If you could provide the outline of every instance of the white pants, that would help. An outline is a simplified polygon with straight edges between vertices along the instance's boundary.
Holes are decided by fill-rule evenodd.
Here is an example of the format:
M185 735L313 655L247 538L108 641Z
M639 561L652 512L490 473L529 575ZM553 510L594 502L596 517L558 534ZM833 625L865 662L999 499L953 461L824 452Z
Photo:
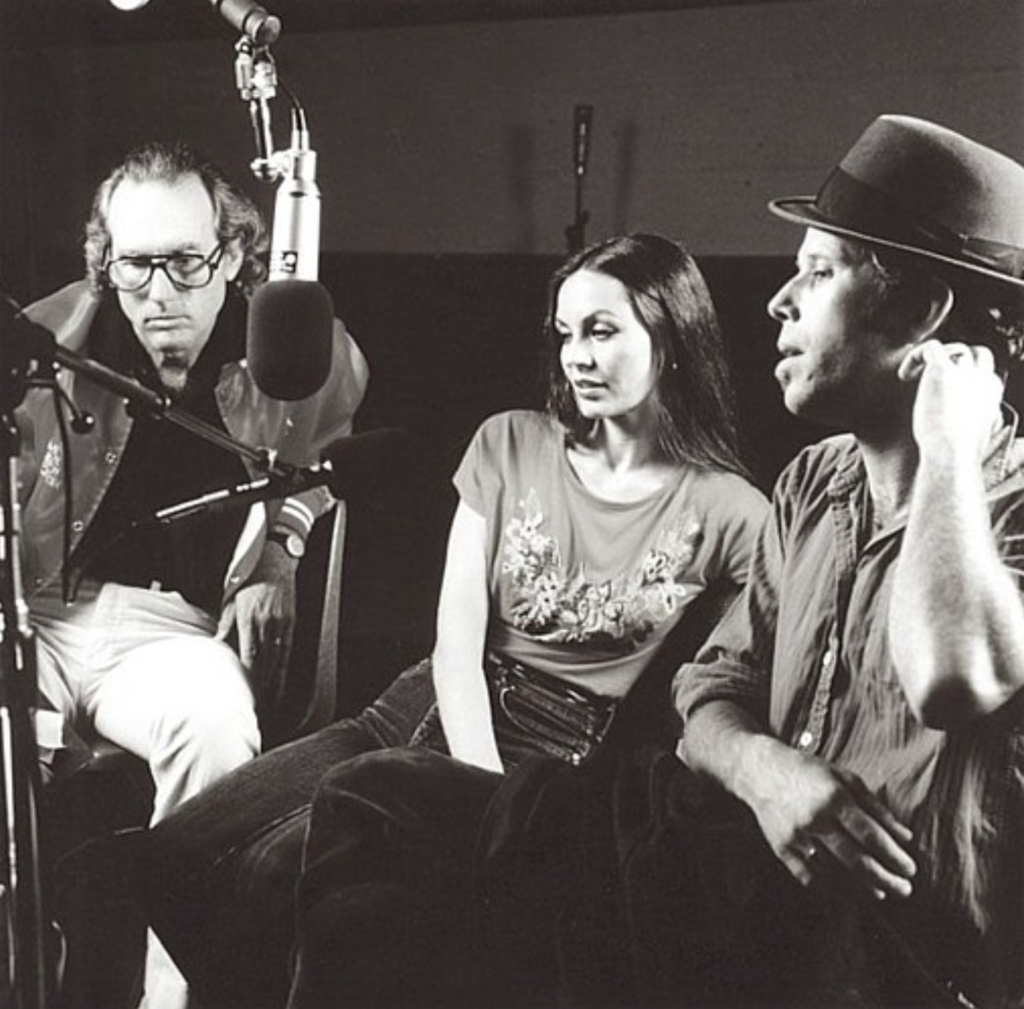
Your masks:
M31 615L36 634L40 690L67 720L80 725L83 720L95 731L147 761L156 786L152 824L223 775L259 754L260 737L251 690L238 656L229 646L213 638L217 626L209 615L186 602L179 594L111 584L82 588L79 601L69 606L56 596L32 601ZM151 934L146 974L147 1006L181 1005L187 997L184 982ZM168 986L163 997L153 989Z
M211 616L187 603L180 595L107 583L68 607L59 598L33 601L31 614L38 645L39 688L66 719L91 725L96 732L148 761L156 788L152 822L157 822L175 807L259 752L260 741L253 696L240 660L229 646L213 638L216 626Z

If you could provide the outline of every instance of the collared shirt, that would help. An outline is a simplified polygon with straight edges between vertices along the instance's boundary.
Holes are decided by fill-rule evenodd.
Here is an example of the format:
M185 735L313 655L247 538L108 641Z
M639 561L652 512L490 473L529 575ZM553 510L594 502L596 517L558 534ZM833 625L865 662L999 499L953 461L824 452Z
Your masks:
M781 740L858 775L913 832L918 849L919 878L960 923L1000 943L1000 959L1007 955L1005 942L1012 940L1020 957L1024 939L1024 899L1021 882L1024 857L1024 714L1021 694L993 714L964 729L946 732L922 725L908 704L890 654L887 621L893 580L905 530L902 521L880 529L871 528L868 490L862 457L852 436L836 436L804 450L778 479L772 513L756 545L746 590L693 663L681 668L674 684L676 703L685 719L706 702L726 699L752 712ZM985 466L986 486L994 536L1005 562L1024 589L1024 444L1004 430Z

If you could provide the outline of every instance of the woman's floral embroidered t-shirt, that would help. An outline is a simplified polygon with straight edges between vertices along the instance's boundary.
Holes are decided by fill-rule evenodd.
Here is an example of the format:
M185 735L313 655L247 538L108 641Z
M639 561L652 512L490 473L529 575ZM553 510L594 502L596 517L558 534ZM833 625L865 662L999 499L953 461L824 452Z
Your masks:
M462 500L487 520L491 616L487 644L513 658L553 674L578 681L599 692L621 696L629 688L690 603L708 585L722 579L743 584L754 538L767 509L766 498L740 475L685 469L679 480L637 501L605 501L586 488L567 459L564 429L554 420L537 412L513 411L494 416L481 425L453 479Z

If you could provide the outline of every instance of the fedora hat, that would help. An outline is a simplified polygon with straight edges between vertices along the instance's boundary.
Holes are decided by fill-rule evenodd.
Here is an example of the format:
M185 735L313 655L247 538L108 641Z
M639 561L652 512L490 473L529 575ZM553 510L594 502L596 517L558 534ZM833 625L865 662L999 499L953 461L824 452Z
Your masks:
M911 253L1024 288L1024 167L1012 159L948 129L920 119L899 115L881 115L867 128L815 195L772 200L768 207L780 217L804 225Z

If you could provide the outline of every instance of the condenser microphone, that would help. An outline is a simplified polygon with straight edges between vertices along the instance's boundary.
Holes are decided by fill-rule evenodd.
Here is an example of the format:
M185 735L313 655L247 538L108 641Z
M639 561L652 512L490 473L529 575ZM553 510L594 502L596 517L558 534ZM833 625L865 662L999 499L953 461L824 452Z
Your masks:
M277 41L280 35L281 25L280 19L271 14L253 0L210 0L211 4L231 26L252 40L256 45L267 46Z
M269 276L270 281L288 279L316 280L318 276L320 238L321 198L316 179L316 153L309 147L309 135L302 109L294 106L292 114L291 147L284 157L285 169L276 193L270 253Z
M327 289L316 280L272 280L258 288L250 300L247 334L247 355L248 367L258 388L270 398L289 401L303 399L318 391L327 379L332 361L333 302Z
M593 112L593 105L576 105L574 111L574 128L573 161L575 174L581 177L586 174L589 155L591 124Z
M278 185L272 231L268 282L258 289L251 300L247 341L248 364L257 387L271 398L297 401L315 393L325 382L330 369L332 350L333 304L329 292L318 282L320 234L320 193L315 179L316 155L309 147L309 135L301 107L293 106L291 148L283 159L284 173Z

